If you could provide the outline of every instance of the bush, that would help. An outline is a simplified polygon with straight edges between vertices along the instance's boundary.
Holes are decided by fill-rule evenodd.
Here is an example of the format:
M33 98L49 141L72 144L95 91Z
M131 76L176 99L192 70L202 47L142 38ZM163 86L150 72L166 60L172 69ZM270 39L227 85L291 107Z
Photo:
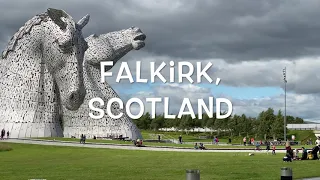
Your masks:
M5 151L11 151L12 149L9 145L0 143L0 152Z

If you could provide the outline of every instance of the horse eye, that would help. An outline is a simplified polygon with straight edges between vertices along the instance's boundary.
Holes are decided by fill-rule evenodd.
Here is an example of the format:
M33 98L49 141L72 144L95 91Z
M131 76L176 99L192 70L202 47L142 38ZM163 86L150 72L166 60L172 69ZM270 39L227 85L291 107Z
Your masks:
M65 53L67 53L72 50L74 45L73 41L67 41L60 44L58 41L59 50L60 49Z

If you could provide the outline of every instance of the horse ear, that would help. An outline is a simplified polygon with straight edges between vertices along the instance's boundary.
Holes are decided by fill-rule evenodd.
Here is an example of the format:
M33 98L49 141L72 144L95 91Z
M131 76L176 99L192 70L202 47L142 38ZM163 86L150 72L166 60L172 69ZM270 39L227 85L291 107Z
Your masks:
M67 25L64 21L63 22L61 18L63 17L67 18L68 16L68 14L62 10L54 9L52 8L48 8L50 9L47 9L48 16L52 19L52 21L56 24L63 30L65 30L67 26Z
M81 19L77 22L79 23L77 23L79 28L81 29L85 26L86 26L89 21L90 17L90 15L88 14L86 15Z

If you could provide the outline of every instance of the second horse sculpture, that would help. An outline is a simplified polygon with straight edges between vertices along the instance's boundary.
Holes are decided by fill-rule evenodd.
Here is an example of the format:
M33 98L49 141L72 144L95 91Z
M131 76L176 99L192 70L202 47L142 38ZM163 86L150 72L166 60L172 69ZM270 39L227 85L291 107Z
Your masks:
M64 121L64 137L80 137L81 134L85 134L88 138L97 137L104 137L117 136L127 137L130 139L137 139L142 138L140 131L124 111L125 110L119 109L118 104L113 104L111 111L116 115L122 112L124 115L119 119L113 119L106 114L105 114L103 118L99 120L92 119L89 115L90 110L88 104L91 99L97 97L101 97L105 103L111 98L119 97L109 84L100 82L100 62L105 61L113 61L113 65L121 58L133 49L138 50L144 47L145 45L144 41L146 38L145 34L137 27L131 27L131 28L99 35L92 35L86 38L89 47L85 54L83 69L84 67L83 74L86 91L87 92L85 97L84 102L78 110L72 111L65 109L63 117ZM99 107L106 112L106 103L104 107Z

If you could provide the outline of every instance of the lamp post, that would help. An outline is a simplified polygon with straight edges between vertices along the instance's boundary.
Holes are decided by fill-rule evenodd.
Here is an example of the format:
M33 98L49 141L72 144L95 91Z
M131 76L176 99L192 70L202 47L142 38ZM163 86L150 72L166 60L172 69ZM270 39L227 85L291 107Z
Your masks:
M284 141L285 141L287 140L286 135L286 85L287 81L286 76L286 66L283 70L283 74L284 86L284 94L285 92L284 97L285 95L284 100Z

